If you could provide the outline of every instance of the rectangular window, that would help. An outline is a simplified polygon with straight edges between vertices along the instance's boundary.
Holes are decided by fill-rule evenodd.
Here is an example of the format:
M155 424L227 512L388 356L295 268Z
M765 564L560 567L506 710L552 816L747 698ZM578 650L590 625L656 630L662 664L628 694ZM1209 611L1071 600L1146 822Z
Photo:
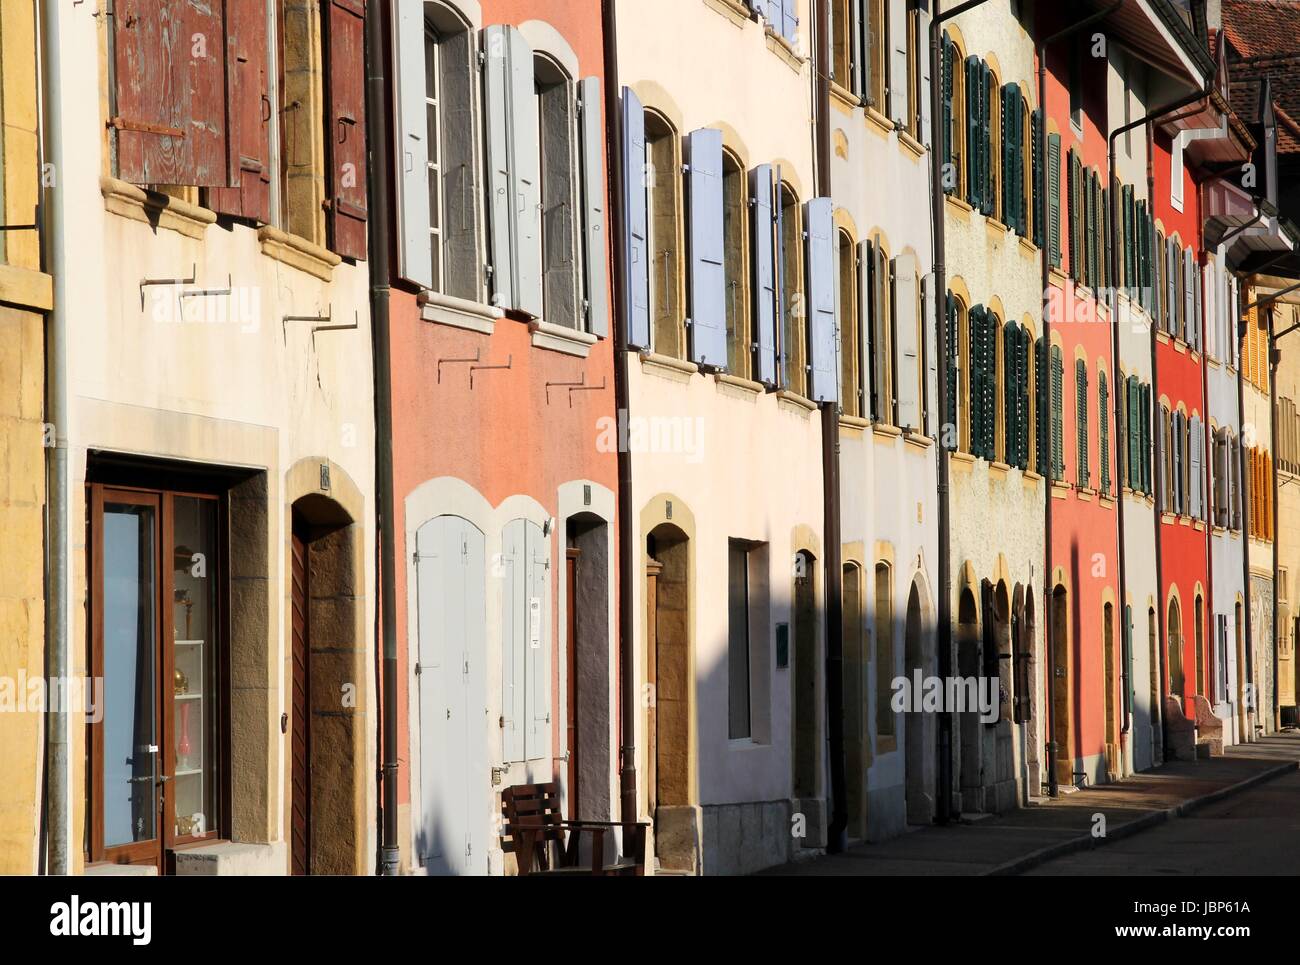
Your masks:
M179 844L219 836L226 812L222 783L228 771L223 756L229 711L224 640L222 506L217 497L155 490L119 489L90 485L90 663L92 676L103 680L103 719L88 725L88 860L161 866L163 853Z
M730 740L751 738L750 635L749 553L746 544L733 540L729 542L728 591L728 715Z

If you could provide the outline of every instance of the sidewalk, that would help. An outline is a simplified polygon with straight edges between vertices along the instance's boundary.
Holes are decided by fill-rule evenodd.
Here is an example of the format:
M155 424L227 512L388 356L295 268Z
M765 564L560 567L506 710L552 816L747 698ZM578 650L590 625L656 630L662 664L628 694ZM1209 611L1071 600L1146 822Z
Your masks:
M1161 767L1112 784L1088 788L1045 803L964 824L920 828L884 842L855 846L844 854L823 856L769 869L760 874L795 875L982 875L1019 873L1065 853L1104 845L1296 769L1300 758L1300 733L1285 733L1227 749L1224 757L1192 762L1169 762ZM1107 835L1103 840L1091 837L1096 813L1105 813Z

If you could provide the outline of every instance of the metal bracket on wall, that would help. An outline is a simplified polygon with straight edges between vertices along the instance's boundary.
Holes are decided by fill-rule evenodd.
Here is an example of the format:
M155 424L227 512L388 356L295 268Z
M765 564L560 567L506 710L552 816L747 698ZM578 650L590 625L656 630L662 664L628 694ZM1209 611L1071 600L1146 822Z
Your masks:
M332 304L325 316L299 316L287 315L282 318L282 329L290 322L308 322L312 324L311 337L313 349L315 348L315 337L317 332L328 331L354 330L359 329L359 310L354 311L354 323L333 323Z
M178 319L184 322L184 299L194 297L218 297L231 295L233 291L233 277L228 273L228 283L226 289L198 289L180 292L177 296Z
M436 364L437 372L437 383L441 385L441 368L444 363L449 364L478 363L481 359L481 350L476 348L476 355L472 358L453 358L439 359Z
M606 389L606 379L602 376L602 381L600 385L589 385L585 384L585 373L583 384L569 387L569 407L572 408L573 402L573 393L579 391L597 391Z
M155 286L176 286L193 285L196 281L196 263L193 263L189 278L178 278L142 279L139 284L141 311L145 309L145 288Z
M490 370L507 370L512 368L512 362L513 356L509 355L505 364L489 365L470 365L470 388L473 389L474 375L475 371Z

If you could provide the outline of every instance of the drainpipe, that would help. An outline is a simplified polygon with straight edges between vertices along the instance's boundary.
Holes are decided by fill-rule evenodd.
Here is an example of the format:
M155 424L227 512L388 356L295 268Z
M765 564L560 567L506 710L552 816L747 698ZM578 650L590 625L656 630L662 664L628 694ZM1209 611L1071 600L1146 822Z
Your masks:
M1049 675L1047 697L1049 780L1050 795L1055 798L1059 793L1057 770L1058 748L1054 694L1057 671L1053 629L1052 588L1053 573L1052 569L1054 457L1051 452L1052 432L1048 431L1048 476L1045 480L1044 531L1044 636ZM1042 118L1039 128L1039 153L1043 160L1038 187L1044 200L1043 211L1046 218L1048 192L1046 80L1046 59L1048 47L1104 19L1123 5L1123 0L1118 1L1062 29L1040 41L1037 46L1037 99ZM1050 392L1051 322L1050 299L1050 240L1045 226L1043 234L1044 243L1040 248L1040 274L1041 278L1043 343L1049 360L1049 396Z
M937 472L938 585L937 620L938 641L937 668L939 677L946 681L952 674L950 450L944 443L944 427L940 424L936 448ZM937 360L945 366L947 355L946 306L947 298L945 252L945 198L942 152L935 145L931 148L932 262ZM945 22L987 1L968 0L953 9L933 14L930 26L931 119L936 128L942 115L942 27ZM953 783L952 760L952 716L946 711L939 715L939 766L935 823L945 825L953 819L951 804ZM946 375L937 379L937 408L941 420L949 410Z
M1278 476L1275 462L1271 472L1272 560L1273 590L1272 597L1273 652L1272 669L1273 694L1272 699L1272 711L1274 731L1280 731L1279 663L1277 642L1280 638L1280 628L1278 624L1280 612L1278 588L1280 572L1280 561L1277 522L1277 508L1279 492ZM1271 458L1276 461L1278 450L1277 406L1276 375L1280 350L1276 347L1274 331L1274 315L1271 303L1268 308L1268 334L1269 358L1270 432Z
M620 747L620 818L625 822L635 822L638 817L636 759L636 676L634 658L633 576L638 570L638 546L633 534L631 453L621 444L617 451L618 604ZM605 113L607 137L607 161L612 238L621 240L625 235L623 195L622 130L618 82L616 0L603 0L601 7L603 37ZM621 422L628 418L629 406L627 328L627 265L624 245L611 244L613 271L614 382L616 414Z
M46 449L47 500L46 519L46 673L52 681L67 681L69 673L69 575L68 358L67 274L65 267L67 210L62 189L42 192L43 264L53 280L53 305L47 324L46 386L46 417L54 429L54 445ZM70 779L68 749L69 722L64 700L46 710L46 872L54 876L71 874L70 825ZM40 24L44 98L42 132L44 162L64 171L64 159L60 35L62 18L69 15L62 4L42 3Z
M1248 479L1245 449L1239 424L1237 439L1239 484L1237 488L1238 518L1241 527L1243 571L1243 601L1245 673L1247 687L1253 687L1253 633L1251 609L1250 540L1245 491ZM1236 306L1237 324L1235 334L1238 348L1237 364L1238 420L1244 420L1244 377L1242 364L1244 355L1244 332L1241 324L1244 317L1239 300ZM1254 727L1252 719L1248 714L1247 720L1251 733L1242 736L1244 741L1252 740L1254 736ZM1249 701L1254 710L1257 706L1257 701L1253 695Z
M842 573L842 539L840 486L839 402L827 401L820 406L823 465L823 480L826 635L825 669L831 816L827 831L827 851L840 854L846 847L848 822L844 730ZM817 194L829 196L831 188L829 41L826 25L829 21L828 0L814 0L814 44L812 70L814 81L814 124Z
M387 95L385 29L387 4L370 3L366 9L367 133L372 161L368 166L368 191L371 222L368 243L372 329L376 440L376 501L380 535L379 572L383 665L380 694L383 744L380 811L383 818L379 873L388 876L399 873L397 781L398 774L397 663L395 580L395 505L393 476L391 367L389 334L391 215L389 165L372 160L390 149Z

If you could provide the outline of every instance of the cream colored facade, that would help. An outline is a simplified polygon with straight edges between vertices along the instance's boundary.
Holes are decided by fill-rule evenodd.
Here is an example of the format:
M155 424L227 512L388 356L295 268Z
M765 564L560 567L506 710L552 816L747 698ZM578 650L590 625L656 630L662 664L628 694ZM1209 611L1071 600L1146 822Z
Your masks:
M355 697L335 713L313 730L313 755L331 756L340 767L338 794L315 816L347 837L327 867L341 873L366 873L373 867L376 737L373 640L374 610L374 432L367 266L343 261L312 240L274 228L219 221L192 190L159 195L115 179L106 136L108 17L62 17L57 42L65 71L51 91L63 116L60 189L65 192L69 401L71 587L69 596L71 665L75 674L87 674L88 586L85 483L104 454L138 461L144 474L158 460L228 470L241 480L228 494L231 534L229 638L231 743L230 841L177 852L178 873L284 873L288 871L290 732L281 717L290 711L290 534L294 505L304 498L346 523L336 568L321 579L336 583L324 623L313 612L312 633L330 637L335 655L312 658L320 687L351 686ZM85 726L77 714L70 721L70 840L76 869L114 873L117 868L82 868L87 800ZM184 284L143 285L144 281L185 279Z

